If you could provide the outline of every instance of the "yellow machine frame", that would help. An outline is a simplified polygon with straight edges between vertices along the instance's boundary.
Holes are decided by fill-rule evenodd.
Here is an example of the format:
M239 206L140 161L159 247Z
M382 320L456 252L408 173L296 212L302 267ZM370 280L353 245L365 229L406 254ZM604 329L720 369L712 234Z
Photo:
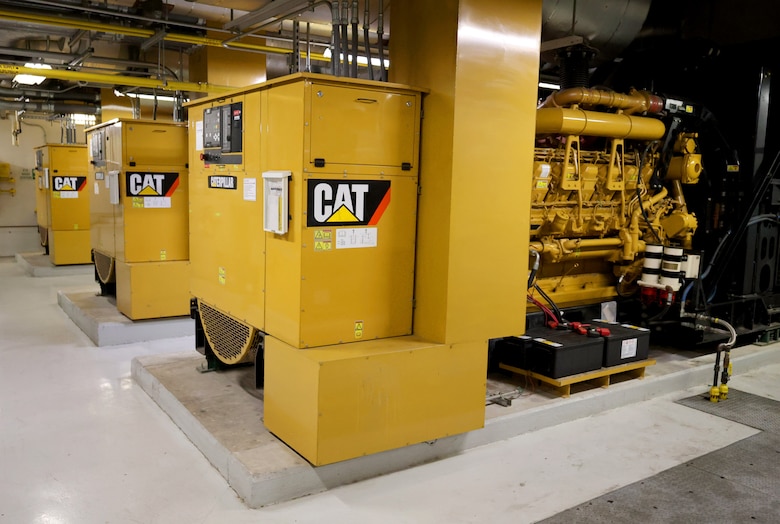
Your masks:
M78 144L49 144L35 148L37 181L36 190L36 206L37 220L41 243L54 265L87 264L91 262L90 247L90 222L89 212L90 190L87 185L88 163L86 146Z

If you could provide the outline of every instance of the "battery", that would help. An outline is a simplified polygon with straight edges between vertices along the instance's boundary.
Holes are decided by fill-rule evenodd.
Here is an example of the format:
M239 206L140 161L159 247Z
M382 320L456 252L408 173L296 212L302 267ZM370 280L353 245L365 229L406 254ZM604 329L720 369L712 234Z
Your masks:
M603 366L608 367L636 361L644 360L648 358L650 333L648 329L636 326L611 322L600 319L595 319L590 322L593 327L603 327L609 329L611 335L604 337L605 345Z
M569 331L559 331L541 328L530 330L525 334L533 339L533 346L526 356L532 371L551 378L557 378L596 370L602 367L604 351L604 342L602 337L590 337Z
M492 353L489 359L489 370L497 368L499 363L501 363L525 370L531 369L529 357L532 353L533 342L531 337L525 336L513 336L501 338L495 341Z

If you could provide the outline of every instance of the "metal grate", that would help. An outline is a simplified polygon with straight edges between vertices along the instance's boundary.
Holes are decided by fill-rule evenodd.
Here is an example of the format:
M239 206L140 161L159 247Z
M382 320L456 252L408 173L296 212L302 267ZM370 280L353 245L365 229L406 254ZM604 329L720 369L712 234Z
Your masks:
M199 312L203 328L212 350L219 359L226 364L237 364L253 361L262 341L262 335L258 330L223 313L211 307L199 300Z
M779 401L730 388L727 400L715 403L709 401L709 396L698 395L678 400L676 403L761 430L780 433L780 403Z
M95 251L94 250L93 255L96 270L100 280L104 285L115 281L114 270L114 258Z

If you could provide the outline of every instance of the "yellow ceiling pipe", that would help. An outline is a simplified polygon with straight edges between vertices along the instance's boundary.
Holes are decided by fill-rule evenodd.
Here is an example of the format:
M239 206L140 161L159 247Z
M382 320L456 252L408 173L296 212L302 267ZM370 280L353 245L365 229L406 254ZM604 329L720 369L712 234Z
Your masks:
M71 18L40 15L0 9L0 19L54 26L102 32L142 38L149 38L155 35L156 31L152 29L134 28ZM288 49L248 43L236 42L223 46L222 41L218 39L177 33L167 33L164 38L165 41L213 47L224 47L232 49L261 52L271 54L291 54L292 50ZM312 53L311 58L318 60L329 61L329 58L323 55Z
M198 83L135 77L129 76L56 69L41 69L0 63L0 74L11 75L26 74L79 82L84 82L108 85L117 85L174 91L182 91L212 93L216 94L236 89L231 87L204 83Z

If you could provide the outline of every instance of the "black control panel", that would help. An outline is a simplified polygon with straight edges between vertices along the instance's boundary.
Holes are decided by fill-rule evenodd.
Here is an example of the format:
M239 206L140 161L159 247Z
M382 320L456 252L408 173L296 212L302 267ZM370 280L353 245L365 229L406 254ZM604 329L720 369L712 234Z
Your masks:
M203 152L200 159L207 163L224 164L240 164L242 160L242 154L234 154L242 152L243 130L243 106L241 102L203 109Z

